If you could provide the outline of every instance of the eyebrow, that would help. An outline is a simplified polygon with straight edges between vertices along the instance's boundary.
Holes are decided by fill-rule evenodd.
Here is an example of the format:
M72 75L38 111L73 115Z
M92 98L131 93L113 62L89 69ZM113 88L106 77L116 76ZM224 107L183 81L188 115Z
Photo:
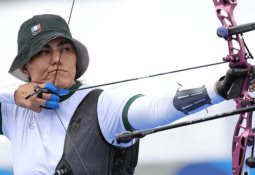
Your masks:
M66 44L71 44L69 45L73 46L71 41L65 40L61 41L60 41L58 45L58 47L61 47ZM43 48L51 48L49 44L48 46L48 43L44 45Z
M65 44L69 44L72 45L71 41L65 40L63 41L62 41L57 45L60 46L61 46Z

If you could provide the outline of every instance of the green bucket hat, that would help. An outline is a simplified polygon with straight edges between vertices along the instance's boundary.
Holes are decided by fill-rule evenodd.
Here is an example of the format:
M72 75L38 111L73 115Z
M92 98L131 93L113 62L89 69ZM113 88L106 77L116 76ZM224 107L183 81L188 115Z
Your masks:
M64 19L57 15L49 14L45 14L39 15L34 16L23 23L20 28L18 35L18 53L13 62L8 72L20 80L28 82L29 80L24 73L21 72L20 68L29 62L32 56L33 56L39 52L47 42L57 37L64 37L72 42L75 49L77 58L76 69L76 79L83 75L83 73L87 70L89 63L89 57L87 49L82 43L77 40L73 39L68 25Z

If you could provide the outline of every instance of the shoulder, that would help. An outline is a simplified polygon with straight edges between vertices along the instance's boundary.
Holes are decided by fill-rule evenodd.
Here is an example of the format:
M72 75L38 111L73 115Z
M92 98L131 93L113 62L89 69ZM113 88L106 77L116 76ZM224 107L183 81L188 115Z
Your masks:
M101 94L99 98L99 104L101 105L109 103L114 104L120 103L122 104L127 101L131 98L140 93L130 90L124 89L112 88L108 88L110 89L105 89Z

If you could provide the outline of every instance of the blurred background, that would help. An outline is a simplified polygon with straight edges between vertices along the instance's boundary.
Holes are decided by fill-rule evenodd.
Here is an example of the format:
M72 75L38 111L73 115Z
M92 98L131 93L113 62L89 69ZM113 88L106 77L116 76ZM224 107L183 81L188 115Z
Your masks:
M217 37L216 30L221 24L215 14L213 0L174 1L164 0L76 0L70 23L70 27L74 38L85 44L88 48L91 59L89 69L81 79L92 85L130 78L138 77L221 61L228 53L227 44L224 40ZM139 161L135 175L202 175L211 173L215 175L231 175L231 150L232 138L237 116L227 118L163 132L148 136L142 139L140 149ZM24 0L0 0L0 39L1 59L0 78L1 86L21 83L7 73L10 65L17 52L17 33L21 24L27 19L37 14L57 14L68 20L72 2L71 0L46 0L42 1ZM162 90L177 89L181 85L185 88L196 87L211 84L223 76L228 68L228 64L183 72L114 86L121 88L130 88L150 94L156 93ZM255 15L254 10L255 4L254 0L239 1L234 15L238 24L255 22ZM12 174L12 162L10 144L4 136L0 136L0 175L7 175ZM235 103L231 101L226 101L193 115L184 118L177 122L203 117L235 109ZM244 35L247 44L251 52L255 51L255 32L251 32ZM253 64L254 60L248 60Z

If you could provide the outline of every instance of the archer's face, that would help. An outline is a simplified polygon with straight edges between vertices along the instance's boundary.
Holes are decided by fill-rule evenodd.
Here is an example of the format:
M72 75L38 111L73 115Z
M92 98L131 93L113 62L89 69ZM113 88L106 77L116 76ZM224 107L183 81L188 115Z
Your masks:
M59 37L50 41L35 55L31 59L28 64L27 64L21 69L25 74L31 78L31 82L40 83L51 82L60 88L69 88L75 83L76 67L76 54L74 49L71 43L63 38Z

